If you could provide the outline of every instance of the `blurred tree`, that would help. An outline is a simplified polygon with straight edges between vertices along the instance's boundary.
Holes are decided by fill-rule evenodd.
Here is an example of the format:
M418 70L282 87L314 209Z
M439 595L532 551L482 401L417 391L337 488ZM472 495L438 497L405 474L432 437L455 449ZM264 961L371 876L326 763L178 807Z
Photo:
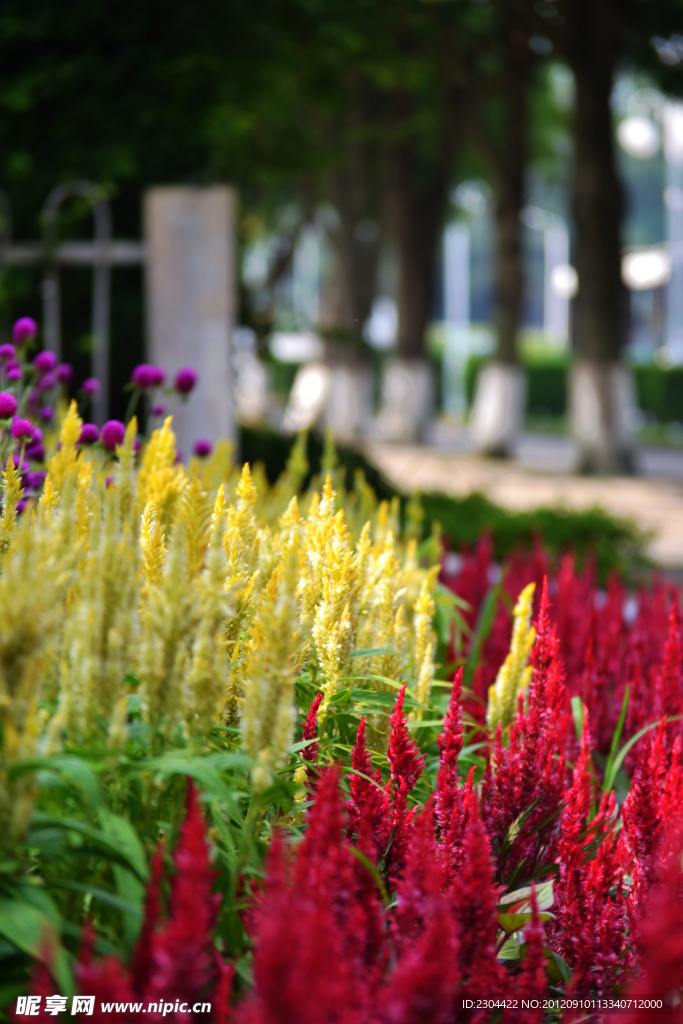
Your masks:
M521 213L525 200L525 178L529 160L530 123L530 92L534 61L525 24L514 12L501 6L492 6L487 35L486 74L469 114L468 127L482 158L494 190L495 218L494 310L496 334L495 366L482 373L472 418L473 432L479 448L489 454L506 457L513 453L524 412L524 377L518 366L517 345L525 287L522 253L522 230ZM496 407L496 416L491 415L491 406Z
M500 0L522 19L538 41L549 40L558 56L567 62L575 79L573 200L572 209L576 235L574 260L580 283L573 310L573 342L576 358L572 381L572 421L581 452L581 468L587 472L623 472L634 468L629 419L630 382L621 358L626 339L625 291L621 279L621 227L623 216L623 193L616 166L610 101L617 69L628 56L642 51L642 41L656 32L672 31L683 10L679 0L549 0Z

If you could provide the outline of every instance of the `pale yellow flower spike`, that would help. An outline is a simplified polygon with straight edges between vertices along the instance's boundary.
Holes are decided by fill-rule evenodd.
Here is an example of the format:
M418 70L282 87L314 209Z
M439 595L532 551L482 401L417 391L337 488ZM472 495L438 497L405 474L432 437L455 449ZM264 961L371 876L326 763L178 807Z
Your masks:
M535 630L530 624L535 584L531 582L520 594L513 612L513 629L510 650L498 673L495 683L489 688L487 716L487 724L494 731L499 723L505 728L512 722L517 709L519 695L525 691L531 678L532 668L528 663L530 654L535 638Z
M196 576L203 568L210 537L211 519L211 505L201 483L195 465L191 481L181 495L178 510L177 521L182 523L184 528L187 556L188 570L190 577Z
M296 673L295 657L298 646L298 607L296 597L296 579L299 562L297 544L293 543L262 593L252 628L252 639L245 654L243 711L241 724L244 751L258 761L251 774L256 791L266 788L272 780L274 771L283 765L293 735L295 719L294 688Z
M9 458L2 476L2 492L3 508L0 520L0 556L4 556L8 549L15 529L17 516L16 509L23 492L20 475L16 469L14 459Z
M59 498L58 493L53 486L49 473L44 483L43 490L38 503L38 515L41 520L51 518L55 511Z
M431 569L423 581L419 597L415 605L414 627L415 637L415 645L416 697L418 703L424 707L428 705L434 673L434 663L433 659L435 640L431 626L435 611L435 605L432 593L440 566ZM419 719L423 716L421 707L416 714Z
M60 435L60 448L48 462L48 471L52 486L57 493L62 489L65 477L70 467L74 465L81 457L76 447L79 440L83 422L78 414L76 401L72 400L67 414L62 424Z
M161 580L166 553L164 533L158 522L156 510L153 502L149 501L146 506L142 518L140 544L142 552L142 574L144 582L143 597L147 587L157 584Z
M176 464L176 439L171 427L172 417L168 416L162 427L154 431L146 450L138 476L138 499L140 507L144 508L150 499L154 502L160 522L165 528L170 525L177 500L184 488L187 479L182 466Z

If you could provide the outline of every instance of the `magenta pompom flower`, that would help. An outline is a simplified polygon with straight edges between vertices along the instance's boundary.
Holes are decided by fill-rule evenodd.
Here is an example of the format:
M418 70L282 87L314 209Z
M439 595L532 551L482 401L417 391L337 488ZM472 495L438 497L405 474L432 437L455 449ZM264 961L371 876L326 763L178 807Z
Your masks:
M166 410L166 406L161 403L153 405L150 411L150 415L157 417L161 417L165 415Z
M73 367L67 363L61 363L57 368L57 375L59 383L67 386L73 377Z
M131 376L131 381L134 387L142 391L146 391L153 386L154 374L154 367L148 364L143 363L135 367Z
M0 360L5 361L10 359L14 360L16 356L16 348L13 344L8 343L0 345Z
M82 426L79 439L79 443L89 445L95 444L99 439L99 428L94 424L86 423Z
M189 394L197 384L198 376L195 370L191 368L182 368L176 375L174 384L176 391L183 395Z
M16 397L10 393L6 392L0 392L0 419L7 419L13 416L16 412L18 405Z
M101 429L100 438L105 448L109 451L114 451L117 445L119 445L123 442L125 435L125 427L122 422L115 420L110 420L105 423Z
M34 367L39 374L42 375L49 373L55 369L57 365L57 359L55 354L48 350L44 350L37 355L33 361Z
M26 458L32 461L41 462L45 460L45 449L42 443L38 442L30 445L25 452Z
M38 326L35 320L30 317L24 317L17 320L13 326L12 335L15 345L21 345L27 341L33 339L37 334L38 330Z
M161 387L165 383L166 377L166 373L161 367L155 366L151 366L151 383L153 387Z
M15 366L8 369L6 376L9 381L14 381L21 380L23 376L23 371L19 366Z
M213 446L209 440L205 439L198 439L194 446L194 453L197 457L204 458L211 454Z
M98 393L100 389L100 381L96 378L91 377L84 380L82 384L82 390L85 395L91 397Z
M54 413L54 409L51 405L46 405L41 408L39 415L44 422L48 422L53 419Z
M12 422L11 429L11 436L18 439L33 439L34 427L31 420L19 417L15 417Z
M46 391L51 390L58 385L58 377L56 371L50 371L41 377L38 382L38 386L41 390Z

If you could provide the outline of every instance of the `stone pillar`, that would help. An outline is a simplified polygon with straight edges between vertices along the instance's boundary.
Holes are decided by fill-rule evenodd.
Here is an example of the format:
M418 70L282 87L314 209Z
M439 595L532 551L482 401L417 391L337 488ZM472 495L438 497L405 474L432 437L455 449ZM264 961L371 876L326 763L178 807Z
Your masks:
M187 458L197 438L206 438L213 442L235 434L233 384L231 362L231 337L236 309L236 250L235 241L237 198L234 189L225 186L201 187L154 187L145 194L144 216L147 251L146 291L148 361L164 368L170 383L180 368L190 366L198 372L198 383L187 404L179 403L173 409L174 427L180 448Z

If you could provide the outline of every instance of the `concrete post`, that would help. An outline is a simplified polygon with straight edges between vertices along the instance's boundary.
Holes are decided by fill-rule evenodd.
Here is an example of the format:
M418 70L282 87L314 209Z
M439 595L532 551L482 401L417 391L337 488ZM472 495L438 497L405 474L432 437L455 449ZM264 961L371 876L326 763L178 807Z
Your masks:
M207 438L214 443L222 437L235 437L233 385L230 352L236 304L235 230L237 199L235 191L227 186L204 187L155 187L146 192L144 203L145 235L148 255L146 275L148 360L164 368L170 382L181 367L191 366L198 372L198 384L187 405L179 404L174 410L174 428L180 447L187 458L197 438Z

